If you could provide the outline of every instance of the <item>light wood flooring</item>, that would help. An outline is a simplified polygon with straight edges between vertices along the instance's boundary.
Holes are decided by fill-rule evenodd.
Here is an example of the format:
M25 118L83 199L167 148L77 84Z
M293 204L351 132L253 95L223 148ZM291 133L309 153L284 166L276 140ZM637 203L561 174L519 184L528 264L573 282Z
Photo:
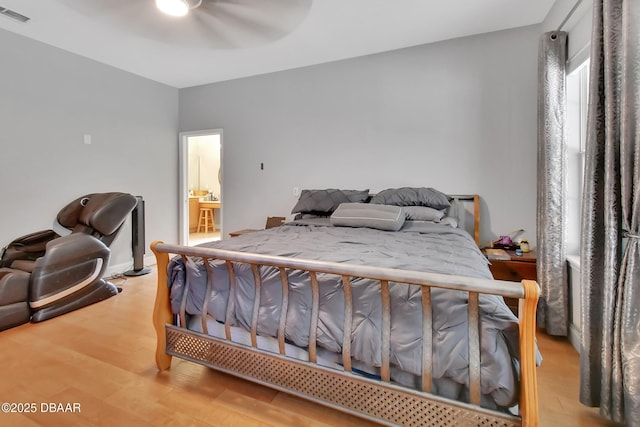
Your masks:
M221 238L221 234L220 230L213 232L189 232L188 245L192 246L211 241L220 240Z
M175 358L169 371L157 372L154 360L155 338L151 320L156 283L155 266L149 275L113 281L124 289L121 294L107 300L41 323L23 325L0 333L0 402L36 403L37 413L0 413L0 426L297 426L368 426L372 423L257 385ZM540 333L538 339L544 362L538 370L541 426L610 426L598 417L596 410L583 407L578 401L579 373L578 355L566 340L554 339ZM42 405L49 409L49 403L79 405L81 412L69 413L42 412Z

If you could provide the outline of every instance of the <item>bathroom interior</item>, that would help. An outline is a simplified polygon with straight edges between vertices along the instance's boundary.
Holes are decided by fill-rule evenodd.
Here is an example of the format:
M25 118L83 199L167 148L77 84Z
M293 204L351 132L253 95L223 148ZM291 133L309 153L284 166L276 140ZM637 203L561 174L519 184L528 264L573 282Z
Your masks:
M220 225L221 192L220 151L220 134L196 136L188 137L188 171L189 205L189 245L195 245L206 242L220 239Z

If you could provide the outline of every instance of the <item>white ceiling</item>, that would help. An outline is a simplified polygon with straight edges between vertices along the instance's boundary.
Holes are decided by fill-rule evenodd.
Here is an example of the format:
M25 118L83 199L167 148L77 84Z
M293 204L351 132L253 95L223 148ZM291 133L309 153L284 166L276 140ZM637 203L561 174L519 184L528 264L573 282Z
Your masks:
M542 22L556 0L315 0L301 23L288 35L263 45L236 49L224 49L155 40L127 30L125 23L115 23L70 7L71 0L0 0L0 7L5 7L32 18L26 23L20 23L0 15L0 28L7 30L177 88L186 87L311 65L464 36L523 26ZM116 5L117 0L100 0L104 3ZM129 0L137 3L155 0Z

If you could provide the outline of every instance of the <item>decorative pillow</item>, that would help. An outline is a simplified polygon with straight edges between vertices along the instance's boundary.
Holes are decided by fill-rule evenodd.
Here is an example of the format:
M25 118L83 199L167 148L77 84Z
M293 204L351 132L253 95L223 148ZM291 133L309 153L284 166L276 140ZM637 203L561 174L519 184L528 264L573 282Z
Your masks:
M424 221L439 222L443 218L444 214L444 210L438 210L430 207L424 206L405 206L404 209L406 216L406 220L413 220Z
M332 189L312 190L304 189L301 193L297 203L291 213L309 213L320 216L324 215L329 216L341 203L352 202L365 202L369 197L369 190L348 190Z
M445 194L435 189L422 187L418 188L406 187L395 189L386 189L374 195L370 203L377 204L404 206L427 206L439 210L444 209L450 206L449 197Z
M365 227L391 231L398 231L404 223L405 219L405 214L402 207L386 205L374 205L362 203L342 203L331 216L330 221L334 226Z
M444 217L440 222L440 224L445 225L451 226L453 228L457 228L458 226L458 221L457 219L453 217L447 216L448 217Z
M299 213L294 216L294 220L307 219L330 218L330 213L315 213L317 214L311 213Z
M321 213L331 213L342 203L350 202L349 198L340 190L336 189L318 190L308 190L304 189L301 193L299 198L291 213L312 213L316 214Z
M339 190L341 191L346 195L350 202L355 202L353 203L362 202L366 202L369 197L369 189L365 189L367 190Z

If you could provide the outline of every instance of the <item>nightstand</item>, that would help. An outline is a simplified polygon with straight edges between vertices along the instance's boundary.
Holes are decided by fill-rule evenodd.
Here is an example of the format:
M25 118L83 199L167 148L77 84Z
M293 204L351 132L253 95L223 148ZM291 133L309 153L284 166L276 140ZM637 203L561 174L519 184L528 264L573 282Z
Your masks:
M283 225L287 217L279 217L273 216L275 217L267 217L265 226L265 230L266 229L274 228ZM229 233L230 237L234 237L262 230L254 229L243 229Z
M230 238L231 237L234 237L242 235L247 234L258 231L261 231L257 229L243 229L241 230L236 231L229 233Z
M489 268L495 280L515 281L519 282L524 279L537 281L537 260L535 251L524 253L520 256L516 256L515 251L507 251L511 260L489 260L490 264ZM518 299L504 298L507 304L516 315L518 311Z

